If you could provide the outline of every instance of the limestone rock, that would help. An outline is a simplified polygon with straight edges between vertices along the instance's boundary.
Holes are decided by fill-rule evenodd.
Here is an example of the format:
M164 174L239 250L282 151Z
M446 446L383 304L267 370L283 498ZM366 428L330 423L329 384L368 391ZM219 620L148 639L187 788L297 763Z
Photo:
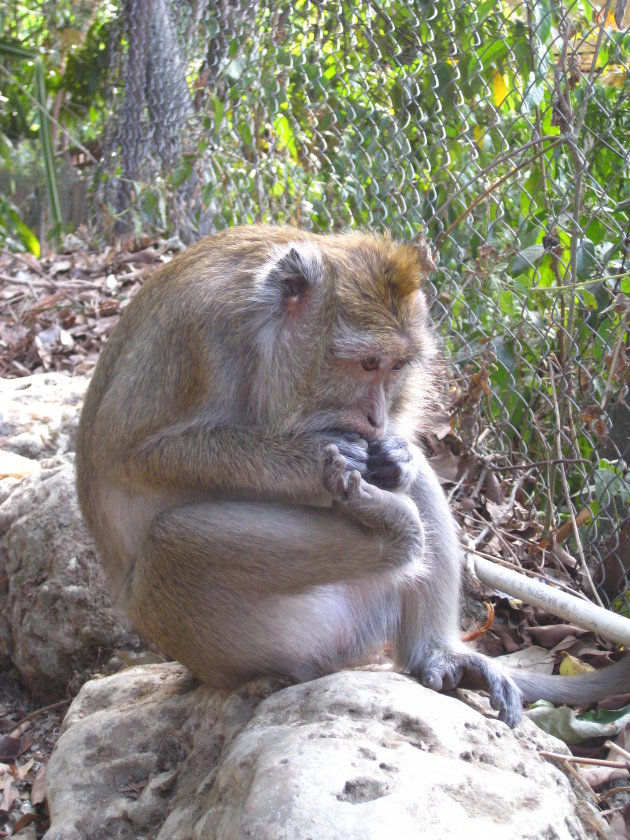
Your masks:
M46 373L15 379L0 379L0 449L7 449L21 456L38 461L74 450L74 438L83 399L89 381L82 377L71 377L61 373Z
M14 664L28 688L39 697L50 700L65 696L68 685L84 671L107 659L115 647L136 647L139 641L120 612L113 608L109 594L109 587L92 539L82 522L75 493L73 464L66 461L60 465L24 479L0 506L0 578L5 577L6 585L0 588L0 657Z
M0 669L15 665L26 685L39 697L52 700L64 695L68 685L108 657L115 647L135 647L139 642L120 613L112 608L107 582L91 538L81 520L75 495L73 461L74 439L87 379L59 374L40 374L19 379L0 381L0 450L6 454L0 461Z
M51 826L44 840L125 840L138 837L165 840L353 840L461 838L484 840L531 840L545 837L570 840L610 837L606 824L565 773L536 753L540 747L563 752L566 748L525 721L515 730L454 697L435 694L406 677L389 672L350 671L276 691L270 682L253 683L232 694L196 685L182 666L174 664L138 667L85 685L70 709L47 773Z

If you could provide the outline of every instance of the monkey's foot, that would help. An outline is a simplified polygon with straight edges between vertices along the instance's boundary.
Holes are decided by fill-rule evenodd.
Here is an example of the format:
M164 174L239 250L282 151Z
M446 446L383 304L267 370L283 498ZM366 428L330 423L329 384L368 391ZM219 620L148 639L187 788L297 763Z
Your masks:
M498 664L482 655L474 652L461 652L445 650L438 650L431 653L419 668L413 669L413 675L419 678L423 685L437 691L453 689L457 687L465 687L485 690L489 694L491 706L499 712L499 719L505 722L511 727L516 726L522 715L522 695L515 683L502 669Z

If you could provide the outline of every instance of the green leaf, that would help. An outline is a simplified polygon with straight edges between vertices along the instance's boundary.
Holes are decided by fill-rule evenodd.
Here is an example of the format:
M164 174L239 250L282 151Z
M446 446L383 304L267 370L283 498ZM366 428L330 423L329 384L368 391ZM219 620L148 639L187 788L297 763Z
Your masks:
M293 159L297 160L298 157L294 133L290 123L287 117L283 115L278 115L274 121L274 127L277 138L281 148L285 148Z
M155 193L148 191L146 191L141 194L140 199L140 205L145 213L150 216L156 208L158 203Z
M498 300L499 310L505 315L514 316L514 293L510 290L502 290L499 295Z
M630 721L630 706L612 714L608 712L604 713L577 715L575 711L566 706L555 708L545 701L540 701L525 712L526 716L547 733L559 738L568 744L577 744L589 739L602 737L613 738L622 731L624 725Z
M190 159L183 159L178 163L173 172L172 177L172 182L174 187L177 188L183 184L191 176L192 170L192 163Z
M546 89L544 84L541 83L535 84L535 77L533 73L530 73L529 81L526 86L524 100L530 108L534 108L542 103L544 99Z
M533 210L537 209L542 202L542 195L540 190L541 176L541 169L536 165L523 185L520 196L520 204L521 212L524 217L529 217Z
M35 75L35 98L38 104L38 117L40 129L39 133L42 150L44 169L46 179L50 211L57 237L63 223L63 218L58 190L52 140L50 129L50 117L47 107L47 98L45 82L45 70L43 60L39 58L34 63Z
M239 81L243 74L246 66L244 59L238 58L231 60L225 69L225 73L231 81Z
M521 274L525 274L538 264L544 255L545 251L543 244L534 244L523 249L516 255L509 267L508 272L510 276L515 277Z
M250 124L248 122L244 122L239 125L238 129L239 133L243 140L246 145L251 145L252 143L253 137Z
M577 250L576 259L577 276L581 279L586 279L590 278L597 263L594 243L588 239L584 239L578 246Z
M506 57L508 53L507 43L502 40L497 39L486 49L478 49L477 56L481 63L484 69L488 67L492 64L498 66L502 59Z
M549 40L551 33L553 21L553 15L552 4L547 0L538 0L533 4L534 22L537 36L544 45L548 45Z
M23 48L19 43L0 38L0 54L3 55L14 58L18 58L30 60L35 60L37 57L37 53Z
M41 247L38 239L30 228L23 222L19 221L16 226L21 239L23 243L26 247L34 256L39 257L41 254Z

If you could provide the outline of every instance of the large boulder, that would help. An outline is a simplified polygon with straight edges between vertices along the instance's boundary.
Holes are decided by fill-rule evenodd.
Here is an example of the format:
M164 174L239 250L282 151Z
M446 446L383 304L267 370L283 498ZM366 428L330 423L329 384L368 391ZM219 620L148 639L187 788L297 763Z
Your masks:
M45 374L18 380L0 380L2 404L0 419L0 501L0 668L15 665L27 687L37 696L50 701L66 695L66 691L85 679L90 671L104 662L117 647L135 647L140 643L121 614L112 606L107 582L92 539L81 520L75 493L73 460L74 436L86 382L59 374Z
M539 755L539 748L565 753L566 747L525 720L515 731L459 698L433 693L405 676L389 672L353 671L278 690L268 681L253 683L234 693L213 691L196 683L182 666L174 663L137 668L85 684L72 705L48 768L48 800L52 824L44 840L131 840L138 837L162 840L353 840L464 838L483 840L521 840L545 837L572 840L610 837L607 826L584 795L559 768Z

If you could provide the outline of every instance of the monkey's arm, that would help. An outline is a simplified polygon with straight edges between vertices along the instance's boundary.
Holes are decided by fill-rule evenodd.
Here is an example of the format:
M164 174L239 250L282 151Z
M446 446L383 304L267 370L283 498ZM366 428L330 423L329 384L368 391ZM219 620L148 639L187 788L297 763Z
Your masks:
M367 449L351 435L345 437L340 434L276 435L253 428L198 426L166 432L148 438L134 448L130 458L123 459L122 468L137 481L138 477L149 486L170 490L184 490L216 492L222 497L245 495L262 496L267 499L311 496L321 492L321 461L325 447L333 442L346 460L349 470L366 471Z

